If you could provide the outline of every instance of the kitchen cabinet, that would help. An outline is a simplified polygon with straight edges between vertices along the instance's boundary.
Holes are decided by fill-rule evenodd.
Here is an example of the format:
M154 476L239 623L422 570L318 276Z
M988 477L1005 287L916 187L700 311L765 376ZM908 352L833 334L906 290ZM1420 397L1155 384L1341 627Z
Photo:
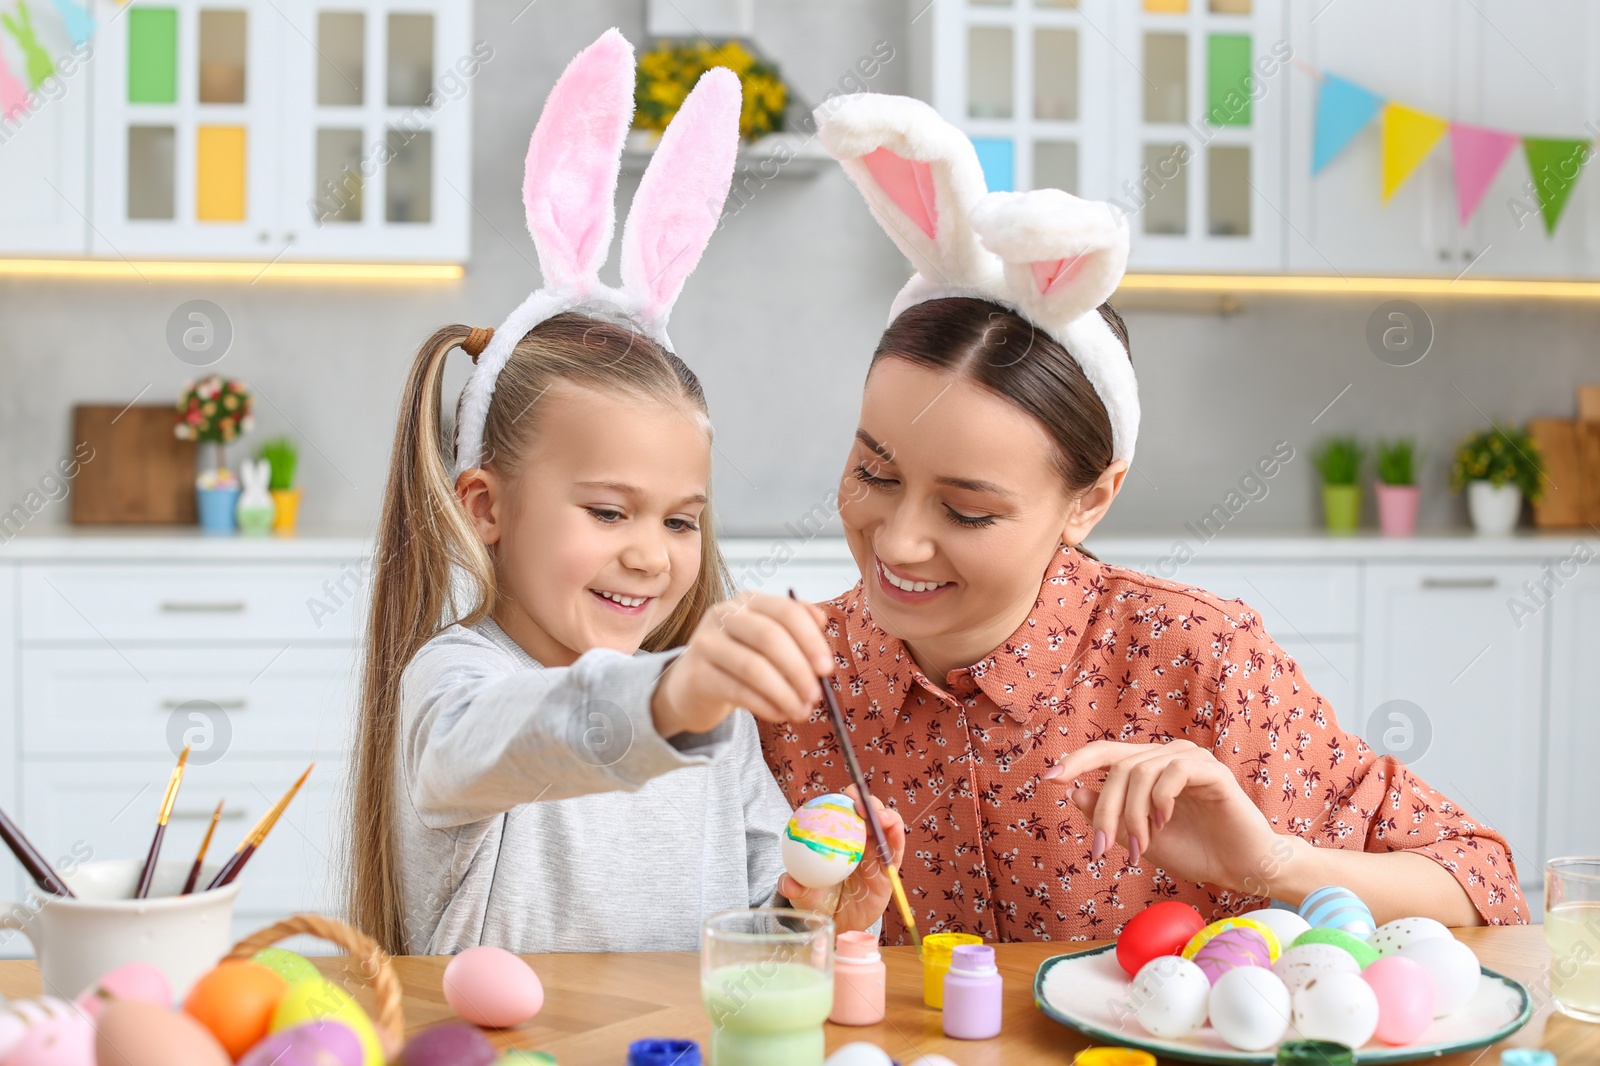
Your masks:
M92 233L89 249L94 255L279 260L332 259L465 260L469 227L471 80L493 49L471 43L471 5L432 0L396 4L378 0L323 3L316 0L136 0L123 6L99 0L89 141L92 147Z
M1279 0L1148 0L1117 5L1113 73L1112 197L1130 212L1133 236L1130 270L1266 271L1280 269L1283 261L1285 90L1296 74L1287 63L1291 53L1285 33L1284 6Z
M88 168L86 150L90 76L86 65L76 53L66 51L57 62L57 75L43 83L33 96L36 107L9 120L0 119L0 236L0 254L32 253L59 254L82 253L87 246L89 230ZM0 33L0 50L10 38ZM66 44L52 39L51 46ZM14 67L13 76L22 76Z
M1548 617L1514 618L1507 605L1525 581L1538 579L1539 567L1533 563L1376 563L1366 567L1366 615L1363 638L1366 673L1362 709L1368 721L1355 727L1363 733L1395 723L1400 741L1394 753L1478 820L1499 829L1520 859L1519 874L1525 893L1541 895L1544 809L1534 783L1543 781L1546 734L1546 663Z
M1594 557L1583 563L1580 556L1567 555L1557 559L1551 569L1556 576L1546 611L1551 619L1549 760L1543 793L1547 820L1545 857L1600 854L1600 828L1595 820L1600 809L1600 767L1600 684L1589 674L1596 648L1600 648L1600 573L1595 572ZM1522 870L1524 880L1535 872ZM1531 597L1521 597L1531 605Z

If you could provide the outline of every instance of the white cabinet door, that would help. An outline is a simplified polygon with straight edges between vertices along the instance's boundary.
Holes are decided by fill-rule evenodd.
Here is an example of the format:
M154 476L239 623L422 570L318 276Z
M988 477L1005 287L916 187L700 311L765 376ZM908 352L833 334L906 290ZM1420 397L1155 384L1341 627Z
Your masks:
M1550 728L1548 754L1546 856L1600 854L1600 830L1595 815L1600 809L1600 777L1595 764L1600 755L1600 689L1589 672L1600 644L1600 577L1592 558L1574 578L1569 575L1572 563L1555 562L1554 573L1564 582L1550 598L1551 630ZM1525 879L1534 871L1523 870Z
M86 148L90 77L88 66L75 51L64 51L57 60L58 75L43 82L33 98L39 106L9 121L0 120L0 236L0 254L82 254L88 250L90 201L88 197ZM14 78L25 79L25 71L14 62L15 53L7 53ZM0 35L0 53L10 41L9 35Z
M1112 80L1114 105L1112 198L1132 214L1131 268L1149 270L1278 271L1284 264L1283 221L1288 212L1283 175L1287 89L1297 75L1288 62L1292 51L1285 30L1285 6L1277 0L1236 0L1226 3L1117 4Z
M1366 736L1370 724L1381 717L1380 730L1392 730L1390 749L1435 788L1463 807L1473 818L1500 831L1510 842L1524 888L1536 895L1540 879L1543 814L1540 797L1545 720L1545 653L1547 616L1516 620L1507 605L1525 580L1538 578L1539 569L1531 564L1391 564L1374 562L1367 565L1362 714L1367 724L1343 723L1376 745L1384 735Z
M1595 57L1595 43L1600 40L1600 7L1582 0L1543 0L1535 5L1513 0L1477 0L1459 10L1462 59L1458 72L1459 120L1513 132L1592 140L1600 107L1600 74ZM1524 151L1520 146L1512 151L1465 231L1457 271L1474 260L1470 276L1593 276L1600 268L1600 194L1592 173L1578 179L1553 234L1547 234ZM1538 180L1561 183L1560 173L1545 173Z
M8 814L17 811L16 765L17 753L16 739L19 732L16 721L15 697L17 686L16 644L14 621L16 614L15 591L15 567L0 564L0 769L0 805ZM19 870L13 862L9 871L0 875L0 890L10 898L20 899L23 886ZM5 951L4 943L0 941L0 954Z
M104 256L275 258L286 247L281 222L279 166L282 21L270 3L212 0L162 0L121 5L99 0L92 117L94 254Z
M492 44L472 41L472 4L378 0L295 0L280 11L289 28L284 50L283 193L285 228L292 245L287 258L465 260L468 256L472 95L479 70L496 56ZM527 111L529 134L537 111Z
M1315 177L1311 172L1318 89L1315 78L1297 69L1289 83L1289 149L1287 159L1291 228L1287 241L1289 271L1310 274L1457 274L1460 270L1449 146L1438 145L1385 206L1381 201L1381 116L1377 116ZM1447 118L1454 114L1456 5L1449 0L1420 0L1399 4L1386 0L1340 0L1336 3L1290 4L1290 38L1297 58L1317 69L1340 75L1379 95Z

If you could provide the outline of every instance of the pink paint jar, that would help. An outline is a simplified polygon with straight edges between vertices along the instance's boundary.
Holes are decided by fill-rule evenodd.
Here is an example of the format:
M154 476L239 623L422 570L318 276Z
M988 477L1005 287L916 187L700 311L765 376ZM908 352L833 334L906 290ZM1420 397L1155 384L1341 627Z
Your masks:
M943 1032L952 1039L985 1040L1000 1035L1002 1019L1002 980L996 968L993 948L988 945L959 945L953 949L950 968L945 976L943 1016Z
M833 1005L828 1020L836 1024L852 1026L875 1025L884 1020L886 1001L886 967L878 950L878 940L872 934L860 931L848 931L837 935L834 965L834 992Z

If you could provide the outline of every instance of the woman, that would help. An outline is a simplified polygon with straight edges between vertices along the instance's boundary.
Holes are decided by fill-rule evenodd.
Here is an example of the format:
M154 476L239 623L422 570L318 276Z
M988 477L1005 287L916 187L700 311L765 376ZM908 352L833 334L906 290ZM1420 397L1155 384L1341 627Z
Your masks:
M1131 460L1139 413L1124 325L1107 304L1126 264L1126 224L1107 209L1055 191L986 195L971 143L919 101L861 94L818 114L824 140L919 272L900 294L869 370L857 436L843 477L840 516L864 581L825 609L838 667L834 678L873 793L905 818L905 878L922 931L970 931L996 940L1108 938L1151 901L1182 899L1212 918L1259 907L1267 896L1294 904L1321 885L1344 884L1368 902L1378 922L1424 914L1454 926L1528 921L1507 843L1403 767L1339 728L1333 713L1244 603L1097 561L1077 548L1114 502ZM792 803L839 787L845 774L829 724L820 714L804 725L762 727L768 761ZM889 943L905 938L894 909L885 917Z

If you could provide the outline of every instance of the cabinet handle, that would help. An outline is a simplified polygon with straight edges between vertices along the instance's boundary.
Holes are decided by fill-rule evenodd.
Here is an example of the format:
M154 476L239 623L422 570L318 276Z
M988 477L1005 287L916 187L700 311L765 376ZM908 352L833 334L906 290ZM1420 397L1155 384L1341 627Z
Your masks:
M203 602L199 601L162 601L159 609L165 613L238 613L246 610L246 603L242 601Z
M1497 578L1492 576L1482 576L1480 577L1459 577L1453 578L1427 577L1422 580L1422 587L1426 589L1485 589L1497 587Z
M245 698L233 698L235 699L216 700L194 699L187 700L169 699L163 701L161 705L162 709L167 711L176 710L191 703L206 703L221 710L242 710L248 705Z
M205 809L174 809L169 816L171 820L209 821L215 811L213 807ZM242 819L246 812L241 808L228 808L224 807L219 819L230 821Z

